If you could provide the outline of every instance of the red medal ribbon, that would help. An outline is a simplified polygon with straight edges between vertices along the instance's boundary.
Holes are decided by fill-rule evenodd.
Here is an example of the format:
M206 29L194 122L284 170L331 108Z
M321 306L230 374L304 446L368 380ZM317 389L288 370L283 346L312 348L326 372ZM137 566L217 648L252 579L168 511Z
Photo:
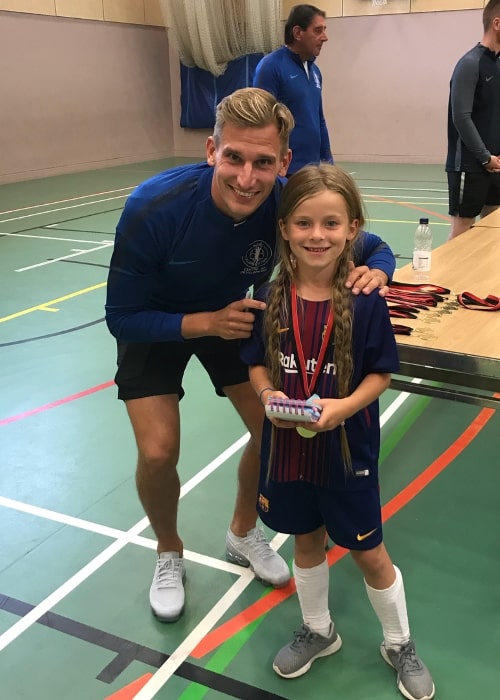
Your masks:
M486 311L496 311L500 310L500 298L491 294L484 298L481 298L470 292L464 291L457 296L458 303L467 309Z
M298 314L296 286L292 283L291 292L291 308L292 322L295 345L297 352L301 380L307 398L312 395L322 369L327 347L330 341L332 331L334 322L334 315L332 307L330 307L326 328L323 337L317 361L313 375L309 383L308 378L303 348L299 326L299 318Z

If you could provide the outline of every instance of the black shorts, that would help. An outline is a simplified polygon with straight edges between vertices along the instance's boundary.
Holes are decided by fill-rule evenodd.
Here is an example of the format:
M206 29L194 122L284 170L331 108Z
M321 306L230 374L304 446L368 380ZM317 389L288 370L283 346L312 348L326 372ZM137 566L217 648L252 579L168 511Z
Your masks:
M378 484L356 491L332 489L298 481L282 483L263 479L261 474L257 507L260 519L269 527L278 532L296 535L310 533L324 525L332 541L348 550L370 550L380 544L383 540L380 495Z
M500 206L500 173L490 173L485 170L482 172L448 172L449 205L449 215L467 218L474 218L480 214L484 206Z
M187 365L191 357L195 355L206 370L218 395L224 396L223 387L248 382L248 366L240 360L240 340L231 341L212 336L177 342L153 343L118 343L118 368L115 378L118 389L118 398L124 400L169 394L178 394L179 398L183 397L182 379Z

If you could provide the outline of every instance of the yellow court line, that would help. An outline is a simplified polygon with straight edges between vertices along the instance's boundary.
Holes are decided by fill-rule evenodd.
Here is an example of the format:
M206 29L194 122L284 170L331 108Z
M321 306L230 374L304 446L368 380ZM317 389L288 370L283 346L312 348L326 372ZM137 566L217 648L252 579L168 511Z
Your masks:
M46 308L55 304L101 288L105 286L107 282L103 282L98 284L49 301L44 302L36 306L23 310L2 318L0 318L0 323L8 321L36 311L50 311L50 309Z

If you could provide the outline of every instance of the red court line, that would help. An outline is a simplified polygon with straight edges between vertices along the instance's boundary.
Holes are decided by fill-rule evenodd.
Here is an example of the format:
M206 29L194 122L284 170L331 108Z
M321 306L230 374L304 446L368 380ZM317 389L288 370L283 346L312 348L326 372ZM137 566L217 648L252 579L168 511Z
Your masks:
M394 515L414 498L456 458L474 439L495 413L495 409L486 408L481 410L479 414L457 440L448 448L417 477L385 505L382 509L382 517L383 523ZM296 589L293 578L288 586L281 589L275 589L232 618L210 632L192 651L191 656L198 659L209 653L233 636L281 603L295 593ZM348 550L335 545L327 554L327 563L331 566L348 554ZM500 398L500 394L494 394L495 398Z
M136 696L139 691L143 688L152 676L154 674L147 673L134 681L130 684L114 693L106 698L105 700L133 700Z
M20 420L45 411L84 397L110 387L114 385L114 381L109 381L69 396L41 406L7 418L0 419L0 426Z

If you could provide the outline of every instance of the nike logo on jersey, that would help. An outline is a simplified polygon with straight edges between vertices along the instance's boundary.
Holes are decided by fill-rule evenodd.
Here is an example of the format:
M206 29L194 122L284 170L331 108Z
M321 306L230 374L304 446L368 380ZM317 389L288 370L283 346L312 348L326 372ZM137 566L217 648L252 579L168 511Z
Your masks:
M378 529L376 528L374 528L374 529L366 533L362 534L358 533L356 538L358 542L359 541L362 541L366 539L371 535Z
M486 83L487 82L489 82L494 76L492 75L485 78Z
M292 80L299 76L299 74L290 74L290 79L292 79Z

